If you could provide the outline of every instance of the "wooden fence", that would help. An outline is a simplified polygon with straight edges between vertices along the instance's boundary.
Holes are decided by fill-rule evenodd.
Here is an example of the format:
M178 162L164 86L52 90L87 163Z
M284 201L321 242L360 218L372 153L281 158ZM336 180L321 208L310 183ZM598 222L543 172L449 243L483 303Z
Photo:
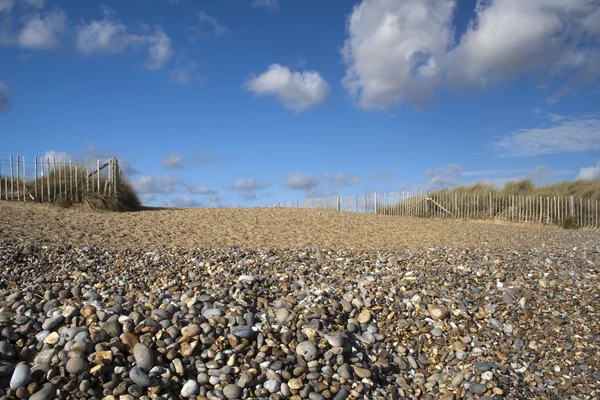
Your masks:
M117 196L118 184L121 174L117 158L108 159L104 163L100 160L86 160L80 164L75 159L63 157L34 157L30 159L20 156L11 156L7 159L0 159L0 200L19 201L47 202L62 201L69 203L75 203L82 202L86 196L94 193L106 196Z
M561 224L567 220L580 227L600 228L599 201L574 197L546 196L528 196L508 195L496 193L478 194L443 192L404 192L400 193L381 193L314 199L307 199L275 204L270 207L310 208L404 216L427 218L490 219L518 222L549 224Z

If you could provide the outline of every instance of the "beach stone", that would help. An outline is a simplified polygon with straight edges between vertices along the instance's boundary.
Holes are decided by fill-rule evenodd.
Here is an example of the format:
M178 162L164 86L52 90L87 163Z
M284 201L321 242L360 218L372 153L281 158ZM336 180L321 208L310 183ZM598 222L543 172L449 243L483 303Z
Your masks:
M202 329L196 324L192 324L182 328L181 331L182 336L187 337L191 337L198 336L202 331Z
M333 399L334 400L343 400L347 399L350 395L350 393L347 389L343 388L341 388L338 392Z
M302 380L295 378L291 379L287 382L288 387L293 390L299 390L303 385Z
M237 280L239 282L245 282L252 283L256 281L257 279L254 275L244 274L240 276L239 276Z
M42 329L47 330L51 330L58 326L58 325L64 321L64 317L62 315L58 315L53 317L46 319L42 325Z
M31 371L30 367L26 364L20 362L15 368L12 374L9 385L11 389L15 390L20 387L24 386L28 384L31 377Z
M29 400L50 400L55 398L55 386L52 382L48 382L43 385L41 389L40 389L29 397Z
M278 321L278 322L282 323L286 321L290 314L290 312L285 308L279 308L276 313L276 317Z
M355 365L352 366L352 367L354 371L359 378L370 378L372 374L370 370L365 368L360 367Z
M280 384L277 380L271 379L264 382L263 387L269 391L270 393L274 393L278 392L280 388Z
M475 367L478 371L483 372L489 371L493 369L494 367L492 364L484 362L476 362L475 365Z
M487 390L487 386L479 383L471 383L471 385L469 387L469 391L470 393L480 395L486 392Z
M242 389L238 386L234 384L227 384L223 389L223 394L224 394L226 398L231 399L241 398L242 394Z
M435 304L433 305L429 305L428 307L428 311L432 318L437 319L445 319L449 316L449 312L446 306Z
M199 391L199 387L198 383L194 380L188 380L183 386L181 390L180 395L185 398L192 396L196 396L197 395Z
M66 365L66 370L71 374L78 375L88 370L89 366L88 367L88 362L84 359L80 357L74 357L69 359Z
M136 384L143 388L150 386L150 379L148 375L144 370L137 366L134 366L129 372L129 376L132 381Z
M367 323L370 321L371 317L371 315L369 311L365 309L363 309L359 314L357 317L358 322L361 323Z
M346 336L344 333L340 332L333 332L331 333L325 334L325 338L331 347L342 347L344 343Z
M296 346L296 354L297 354L303 357L305 361L310 361L314 360L317 356L318 354L318 350L314 344L312 342L308 341L303 341Z
M137 336L131 333L123 333L120 337L121 340L123 344L125 344L129 352L132 353L135 347L139 342L139 340Z
M231 330L231 334L237 337L244 338L249 338L253 335L253 331L251 327L246 325L242 325L240 326L234 326Z
M214 318L222 317L223 313L220 309L216 308L211 308L204 310L202 314L206 319Z
M15 351L13 347L9 342L5 341L0 341L0 359L8 360L12 360L15 356Z
M137 343L134 348L133 352L134 356L137 366L145 371L149 371L154 365L154 357L151 350L143 343Z

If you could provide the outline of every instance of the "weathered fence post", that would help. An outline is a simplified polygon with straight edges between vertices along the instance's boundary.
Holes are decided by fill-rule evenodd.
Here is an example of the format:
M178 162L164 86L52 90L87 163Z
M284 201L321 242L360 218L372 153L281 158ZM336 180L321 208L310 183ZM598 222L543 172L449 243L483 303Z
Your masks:
M10 155L10 176L11 186L10 190L11 194L11 200L14 200L14 189L13 172L14 174L13 167L13 157L14 156Z
M38 196L38 185L37 181L38 171L38 159L39 158L35 157L34 162L34 192L36 200L37 202Z
M26 197L27 192L26 185L26 165L25 158L23 155L22 159L23 165L23 174L22 179L23 177L23 201L26 202L27 196Z
M570 196L569 201L569 216L574 218L575 214L575 205L574 196Z
M340 196L337 196L336 201L336 207L337 211L340 211Z
M374 193L374 213L377 214L377 193Z

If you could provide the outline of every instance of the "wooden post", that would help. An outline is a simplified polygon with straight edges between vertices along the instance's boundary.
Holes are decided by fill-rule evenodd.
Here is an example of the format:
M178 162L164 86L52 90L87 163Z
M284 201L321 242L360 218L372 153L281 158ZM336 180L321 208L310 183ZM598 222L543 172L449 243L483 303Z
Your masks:
M11 200L14 200L14 189L13 170L13 157L14 156L10 155L10 172L11 178L10 176L11 184L11 191L10 189L11 195Z
M77 202L81 201L80 200L80 197L78 189L78 179L79 175L78 170L78 164L76 159L75 162L75 197L74 201Z
M86 195L90 194L89 193L89 164L87 159L85 160L86 176Z
M377 214L377 193L374 193L374 213Z
M22 159L23 165L23 177L22 175L23 181L23 185L22 183L23 191L23 200L25 203L27 198L26 191L27 193L26 184L26 165L25 158L23 155Z
M574 218L575 216L575 205L574 196L570 196L569 203L569 216Z
M34 194L37 201L38 197L38 185L37 181L38 169L38 160L36 156L34 159Z
M340 196L337 196L336 201L336 207L337 211L340 211Z
M16 183L17 197L17 201L20 201L20 156L17 156L16 163Z
M98 158L97 163L97 191L99 195L100 193L101 188L100 183L100 161Z
M120 169L117 157L113 160L115 161L114 176L114 194L116 199L118 196L119 183L120 175Z
M47 161L46 166L46 174L47 194L47 199L49 203L51 201L50 182L50 160L48 156L46 160Z

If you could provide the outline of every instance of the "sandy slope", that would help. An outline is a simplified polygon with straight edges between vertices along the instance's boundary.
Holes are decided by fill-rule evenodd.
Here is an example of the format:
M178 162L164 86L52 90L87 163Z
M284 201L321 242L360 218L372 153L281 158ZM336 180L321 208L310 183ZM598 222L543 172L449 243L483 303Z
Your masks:
M38 204L0 201L0 238L12 238L27 242L44 239L49 242L117 248L202 247L224 248L233 245L244 247L296 248L301 247L366 249L371 248L392 249L404 247L455 246L523 249L545 245L574 246L600 242L600 232L589 230L569 231L554 227L477 221L418 219L317 210L272 209L154 209L129 213L94 212L76 208L64 209Z

